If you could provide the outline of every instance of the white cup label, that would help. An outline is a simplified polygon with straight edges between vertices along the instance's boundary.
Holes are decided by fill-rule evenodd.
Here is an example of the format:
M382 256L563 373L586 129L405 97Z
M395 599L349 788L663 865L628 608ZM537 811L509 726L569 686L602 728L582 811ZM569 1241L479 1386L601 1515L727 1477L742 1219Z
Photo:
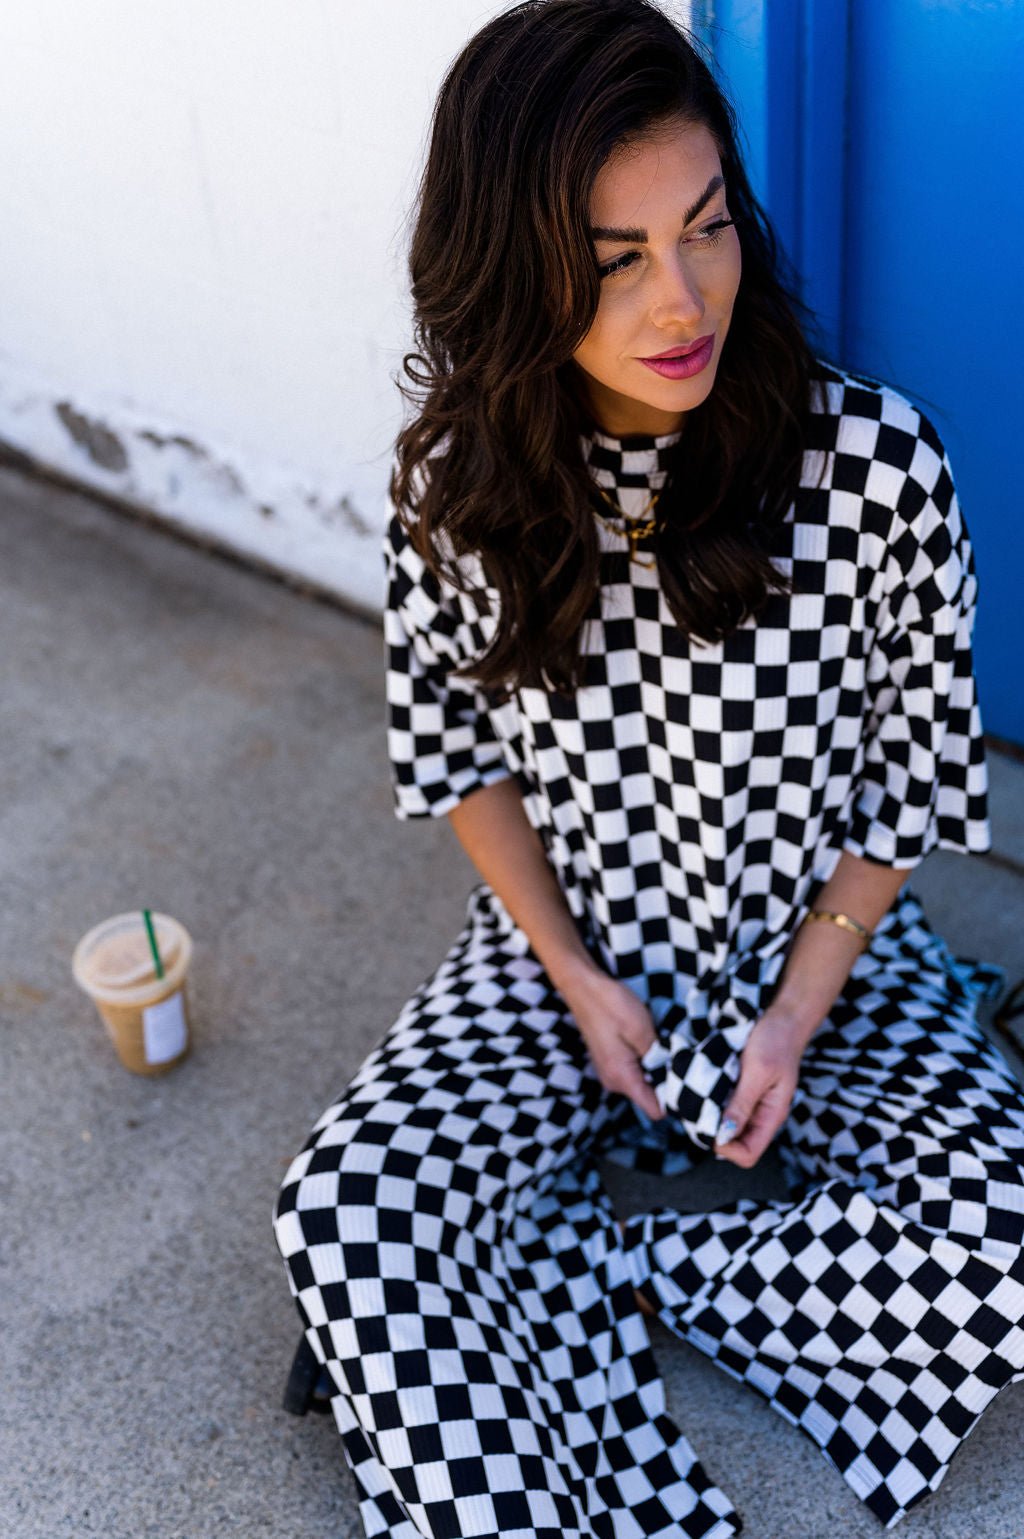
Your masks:
M185 1049L187 1037L187 1026L184 1012L183 991L179 990L159 1003L143 1008L144 1057L147 1063L154 1064L164 1062L176 1056Z

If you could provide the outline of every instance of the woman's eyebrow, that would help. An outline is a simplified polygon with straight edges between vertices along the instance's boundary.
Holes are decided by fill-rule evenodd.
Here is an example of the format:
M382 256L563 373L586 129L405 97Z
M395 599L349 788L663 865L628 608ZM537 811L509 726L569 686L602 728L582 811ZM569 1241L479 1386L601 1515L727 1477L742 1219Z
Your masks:
M647 230L640 227L625 227L621 228L598 226L589 228L591 239L645 244L648 238ZM716 192L725 185L724 175L715 175L690 208L686 210L683 219L683 229L688 226Z

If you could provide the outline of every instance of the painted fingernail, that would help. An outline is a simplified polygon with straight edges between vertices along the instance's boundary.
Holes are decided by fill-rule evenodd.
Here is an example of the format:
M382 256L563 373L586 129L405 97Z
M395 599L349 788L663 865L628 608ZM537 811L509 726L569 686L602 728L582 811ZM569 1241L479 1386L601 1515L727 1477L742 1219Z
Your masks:
M725 1118L722 1123L715 1141L720 1145L730 1142L735 1136L738 1130L738 1123L732 1118Z

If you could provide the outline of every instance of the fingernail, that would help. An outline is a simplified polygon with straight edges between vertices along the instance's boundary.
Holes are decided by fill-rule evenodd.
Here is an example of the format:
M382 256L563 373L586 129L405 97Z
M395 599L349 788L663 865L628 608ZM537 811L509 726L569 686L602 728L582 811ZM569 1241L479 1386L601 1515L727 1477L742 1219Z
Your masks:
M738 1130L738 1123L731 1117L723 1120L715 1140L717 1144L721 1145L730 1142L735 1136Z

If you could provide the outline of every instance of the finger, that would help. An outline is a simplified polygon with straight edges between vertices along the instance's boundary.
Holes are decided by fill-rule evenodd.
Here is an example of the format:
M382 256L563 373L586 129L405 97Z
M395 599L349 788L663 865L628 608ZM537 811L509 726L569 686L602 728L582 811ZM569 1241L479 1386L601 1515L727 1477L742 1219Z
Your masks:
M785 1120L792 1100L792 1092L787 1087L775 1087L758 1103L741 1134L734 1139L720 1152L719 1157L728 1160L744 1168L749 1168L756 1164Z
M730 1099L722 1113L719 1129L715 1139L716 1148L724 1146L742 1135L765 1089L764 1080L741 1060L741 1070L738 1082Z
M629 1034L622 1034L621 1040L625 1043L631 1053L638 1059L642 1059L649 1050L659 1041L653 1029L639 1037Z
M655 1121L666 1115L653 1089L647 1080L637 1060L633 1058L617 1064L617 1073L618 1087L647 1115Z

